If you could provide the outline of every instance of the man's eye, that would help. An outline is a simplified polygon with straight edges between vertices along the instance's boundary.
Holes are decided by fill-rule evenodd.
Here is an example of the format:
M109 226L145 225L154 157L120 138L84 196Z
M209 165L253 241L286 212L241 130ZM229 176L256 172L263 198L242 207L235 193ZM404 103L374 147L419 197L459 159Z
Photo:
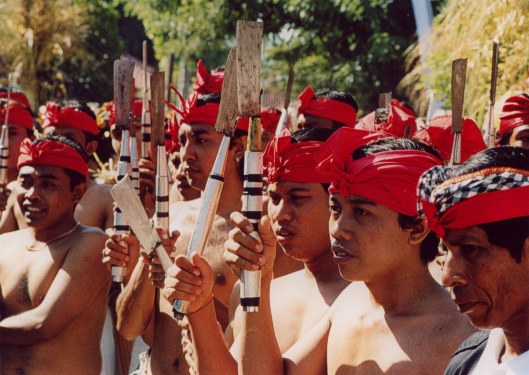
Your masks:
M329 206L329 211L332 213L340 213L340 207L338 205L331 203Z
M207 139L203 138L199 138L198 137L197 142L203 144L201 143L206 143L207 141Z
M355 208L353 212L354 212L355 215L360 216L366 216L370 214L367 211L360 208Z

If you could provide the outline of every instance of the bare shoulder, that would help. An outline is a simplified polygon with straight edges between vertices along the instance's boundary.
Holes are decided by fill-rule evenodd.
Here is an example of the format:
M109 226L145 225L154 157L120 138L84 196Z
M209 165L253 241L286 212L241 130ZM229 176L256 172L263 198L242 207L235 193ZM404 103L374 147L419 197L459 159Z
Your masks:
M111 197L110 190L112 189L112 185L104 183L104 184L95 183L94 181L91 181L88 186L87 191L85 194L89 194L91 196L97 196L97 199L101 200L108 200L108 199L112 200L112 195Z
M100 252L104 247L105 242L108 237L100 228L91 226L84 225L80 224L77 232L73 238L73 242L74 240L76 245L74 248L83 250L94 250L97 246L98 252L98 257L101 256Z

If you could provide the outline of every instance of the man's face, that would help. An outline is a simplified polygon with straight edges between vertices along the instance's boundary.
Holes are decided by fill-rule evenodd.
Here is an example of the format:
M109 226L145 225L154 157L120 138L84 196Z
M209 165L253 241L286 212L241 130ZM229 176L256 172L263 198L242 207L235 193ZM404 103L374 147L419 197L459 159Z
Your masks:
M405 251L409 248L409 229L402 229L398 223L398 213L367 199L354 195L345 197L338 194L332 194L329 201L330 213L329 230L331 235L333 256L343 278L350 281L362 281L369 282L388 277L391 273L405 272L407 258L411 255Z
M333 120L326 118L305 114L301 114L298 118L298 128L300 129L323 128L334 129L334 124Z
M8 166L9 169L16 170L17 168L17 164L20 153L20 146L22 142L27 136L27 131L24 127L17 125L9 125L8 130L9 153Z
M525 124L527 125L522 125L517 127L513 129L511 136L509 139L509 145L529 149L529 124Z
M271 218L272 228L279 243L287 255L302 261L313 261L322 256L329 256L330 246L327 224L329 219L328 200L328 195L320 183L304 183L284 181L268 185L268 214Z
M71 214L75 205L83 194L78 189L82 189L81 184L75 187L73 191L70 190L70 178L66 173L63 168L53 166L39 165L32 166L24 166L20 169L18 179L19 185L16 192L18 203L25 218L27 224L32 227L45 228L51 228L62 221L67 214Z
M481 329L488 329L496 327L506 327L522 321L525 326L529 307L529 264L527 250L527 243L521 262L517 263L511 256L507 249L492 245L489 241L485 231L474 226L467 228L447 231L446 237L442 241L442 256L441 260L442 274L442 281L445 286L452 288L451 295L460 312L467 314L473 325Z
M181 158L183 171L191 187L203 191L213 166L223 135L215 130L214 127L204 124L182 124L179 130L180 156Z
M187 180L185 173L183 171L183 165L181 162L180 153L174 153L172 158L172 162L176 170L174 177L174 183L184 201L192 200L200 197L200 191L192 188Z

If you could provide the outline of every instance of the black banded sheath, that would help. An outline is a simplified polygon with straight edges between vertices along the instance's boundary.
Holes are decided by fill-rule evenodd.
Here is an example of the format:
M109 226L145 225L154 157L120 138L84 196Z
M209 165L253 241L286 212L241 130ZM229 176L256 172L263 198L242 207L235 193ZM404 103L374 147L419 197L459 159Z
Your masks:
M189 243L186 256L189 258L196 252L202 255L217 209L221 194L224 181L224 175L230 141L229 135L224 135L210 175L207 182L203 195L203 202L197 218L196 224ZM175 300L173 304L173 312L176 319L181 320L188 311L190 302L181 300Z
M9 81L7 95L5 122L2 126L0 141L0 193L3 193L5 191L7 184L7 174L9 154L9 110L11 94L11 83L12 75L10 72L9 77Z
M141 124L142 122L141 131L142 140L141 145L141 153L140 157L147 159L151 141L151 114L149 110L149 103L147 95L148 78L147 63L147 41L143 41L142 50L143 48L143 72L144 76L143 99L142 107Z
M118 174L117 179L119 181L126 177L131 162L130 151L130 138L128 129L122 127L122 139L120 153L117 170ZM121 235L130 233L130 229L119 207L116 205L114 209L114 230L115 234ZM125 273L125 267L112 266L112 280L115 282L122 283ZM125 247L129 246L121 240L120 245Z
M138 150L137 146L135 126L134 119L135 117L133 113L130 114L131 121L129 123L129 127L130 131L129 136L130 163L130 178L134 188L139 197L140 193L139 173L138 156Z
M263 155L261 151L261 126L259 118L251 118L248 132L247 149L245 153L244 168L244 177L242 203L242 213L253 226L253 230L250 235L256 239L260 240L257 228L262 215L263 163ZM261 281L261 271L253 271L241 270L240 301L244 312L257 312L260 303Z
M155 214L157 226L162 228L167 231L169 230L169 189L168 164L165 146L157 146L157 160L156 183L155 210Z
M7 184L7 173L9 154L9 129L8 122L9 106L7 105L6 111L5 122L2 127L1 135L0 140L0 193L3 193L5 191Z

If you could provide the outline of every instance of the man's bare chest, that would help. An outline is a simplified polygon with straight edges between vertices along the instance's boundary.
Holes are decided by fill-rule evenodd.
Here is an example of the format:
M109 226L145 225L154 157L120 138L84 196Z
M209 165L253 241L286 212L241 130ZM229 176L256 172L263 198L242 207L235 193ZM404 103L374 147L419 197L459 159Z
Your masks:
M6 251L2 256L0 270L0 279L2 298L2 314L4 317L31 309L39 305L43 300L63 262L65 254L63 253L51 254L48 249L33 251L22 248L16 250Z

